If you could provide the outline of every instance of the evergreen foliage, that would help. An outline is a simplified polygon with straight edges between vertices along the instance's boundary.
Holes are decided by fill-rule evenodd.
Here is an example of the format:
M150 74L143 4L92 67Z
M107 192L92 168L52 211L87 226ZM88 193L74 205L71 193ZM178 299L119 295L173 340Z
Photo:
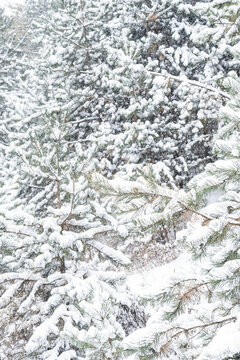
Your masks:
M180 264L171 274L168 287L160 289L159 294L142 296L142 302L153 304L157 311L148 322L146 328L137 330L124 339L123 344L127 354L135 354L128 359L198 359L198 360L235 358L239 352L239 278L239 217L239 136L240 82L237 72L231 71L222 84L232 98L221 108L219 118L219 129L215 138L214 151L218 159L214 162L207 165L205 171L194 177L188 184L189 191L172 190L159 184L154 177L154 167L147 167L134 182L126 182L122 179L108 180L97 173L92 179L104 194L115 199L115 207L119 213L130 212L138 228L144 228L167 221L182 212L193 214L186 229L178 233L178 241L188 249ZM239 36L234 22L232 33L236 37L227 44L235 63L240 59ZM239 14L239 5L233 2L230 8L227 1L224 8L216 1L216 8L220 7L220 14L224 13L229 21L229 13ZM235 22L239 21L239 17L234 16ZM121 218L126 219L124 214Z
M46 19L44 14L33 21L33 45L29 46L36 51L28 53L28 67L21 67L18 74L21 79L22 91L9 98L10 116L5 121L5 130L10 140L4 160L13 178L1 192L1 301L0 320L2 337L1 344L1 359L74 359L78 358L97 359L119 359L119 343L125 334L119 316L121 306L133 306L133 300L122 283L126 276L119 268L129 265L129 260L122 252L110 245L117 237L122 239L123 227L118 227L117 221L107 213L99 203L97 193L89 188L88 177L90 172L98 168L91 149L87 151L85 145L76 139L87 129L77 130L78 116L74 124L72 114L81 93L89 94L91 90L87 84L78 85L74 70L74 57L79 55L83 68L89 66L85 48L75 55L64 35L72 23L72 16L79 10L79 2L70 2L66 8L63 3L53 2ZM57 61L55 50L64 52L69 69L68 77ZM36 41L35 35L38 31L40 42ZM61 39L61 47L55 48Z
M237 0L175 1L77 0L28 0L19 18L9 18L0 9L0 116L1 120L0 217L0 360L66 360L85 359L94 360L183 359L214 360L239 359L239 228L240 224L239 187L240 39L239 31L240 7ZM176 223L184 223L191 218L187 226L177 235L179 249L186 249L183 255L169 266L166 281L153 292L144 292L137 299L126 284L130 260L123 252L127 245L146 232L151 235L163 225L171 228Z
M130 2L127 6L126 18L123 24L122 36L116 42L111 44L103 74L101 74L101 80L111 93L110 101L113 105L113 112L112 119L105 118L95 136L99 137L98 143L99 149L103 155L108 157L118 170L126 168L128 173L128 164L156 163L161 160L172 171L175 183L182 187L191 177L204 168L205 164L213 159L211 151L211 138L217 127L216 114L224 98L214 90L224 77L227 71L237 66L238 62L232 62L230 52L219 51L219 44L216 40L206 43L204 33L211 34L211 30L206 24L208 20L207 13L207 6L212 7L212 2L206 2L206 11L201 10L200 5L194 7L191 1L166 1L157 2L153 1L142 1ZM190 86L195 82L195 86Z
M162 160L173 174L175 183L182 186L208 162L212 159L211 148L211 137L217 126L216 113L224 98L215 89L226 73L239 64L231 62L231 55L220 52L216 41L205 43L199 35L206 31L207 13L189 3L162 1L157 5L153 2L100 1L62 2L54 1L48 4L49 8L42 18L34 19L36 32L35 41L39 44L41 40L48 45L41 48L42 70L52 66L55 70L51 77L52 82L60 82L58 90L51 94L52 88L48 83L46 87L47 95L64 103L69 112L69 120L74 122L76 128L75 141L85 141L91 147L105 174L111 174L124 168L127 174L129 164L155 163ZM196 82L192 87L189 81ZM199 87L199 80L204 85Z

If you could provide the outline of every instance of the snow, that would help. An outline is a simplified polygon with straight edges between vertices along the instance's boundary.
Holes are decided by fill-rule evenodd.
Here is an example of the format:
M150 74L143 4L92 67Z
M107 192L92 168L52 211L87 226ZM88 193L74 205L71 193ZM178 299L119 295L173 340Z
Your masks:
M29 358L38 357L42 360L99 359L136 359L151 356L167 341L171 346L162 357L176 360L226 357L240 351L237 312L237 292L239 264L239 152L239 50L237 24L226 29L225 22L240 12L236 1L229 7L221 0L182 4L181 0L156 2L132 1L89 1L52 2L50 9L37 7L48 2L28 2L30 14L32 4L41 11L32 19L17 17L17 25L23 21L27 36L16 44L14 34L15 21L0 38L1 73L4 81L0 82L1 110L1 186L0 299L1 359L21 357L24 347ZM176 245L182 252L178 258L167 264L149 269L149 262L137 272L132 271L148 261L148 250L165 262L164 249L156 241L168 241L165 229L174 239L175 231L184 226L184 230L178 232ZM129 356L122 352L122 348L137 353ZM211 152L213 147L219 156L217 162ZM222 102L228 103L217 113ZM204 169L187 185L188 180ZM214 136L218 125L220 131Z
M123 265L130 265L131 261L120 251L109 247L106 245L100 243L100 242L92 240L90 240L86 243L94 247L100 251L100 252L118 263L122 264Z
M171 262L164 265L155 267L150 270L141 270L143 271L128 276L127 281L127 285L133 294L137 297L145 297L149 298L154 297L161 293L177 275L180 277L190 273L192 274L197 270L193 270L192 266L191 259L188 253L184 253L175 260Z
M25 0L0 0L0 5L4 7L5 7L5 11L6 15L13 15L15 12L16 11L15 8L16 5L24 5Z
M240 352L240 324L239 319L236 322L225 325L217 331L216 335L210 343L204 350L201 355L197 357L197 360L207 360L211 358L211 357L218 358L216 357L223 358L226 356L232 356Z

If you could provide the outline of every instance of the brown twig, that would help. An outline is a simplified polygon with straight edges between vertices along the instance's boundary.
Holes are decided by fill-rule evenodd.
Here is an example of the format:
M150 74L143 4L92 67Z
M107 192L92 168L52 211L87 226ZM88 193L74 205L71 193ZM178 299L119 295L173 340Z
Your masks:
M62 230L64 226L69 219L70 219L73 212L74 205L75 193L75 182L74 177L73 175L72 182L73 188L72 192L73 190L72 194L71 205L69 213L66 217L62 222L60 225L62 228Z
M186 334L193 330L200 329L200 331L205 328L216 325L218 325L222 324L226 322L236 321L237 317L235 316L230 318L229 318L218 321L214 321L207 324L203 324L194 326L187 328L181 328L179 327L170 329L165 332L166 336L175 330L180 329L180 330L172 335L170 335L170 339L161 346L160 351L160 355L164 350L164 349L168 347L174 339L178 337L183 334Z
M2 232L12 234L18 235L31 237L32 235L20 232L9 231L5 229L0 229L0 231L4 231Z
M176 308L175 307L174 314L176 314L181 307L181 306L186 299L188 299L189 295L193 292L197 290L201 287L204 286L206 286L211 283L209 282L203 282L205 283L198 284L186 291L180 298ZM208 287L208 291L210 291L209 289Z

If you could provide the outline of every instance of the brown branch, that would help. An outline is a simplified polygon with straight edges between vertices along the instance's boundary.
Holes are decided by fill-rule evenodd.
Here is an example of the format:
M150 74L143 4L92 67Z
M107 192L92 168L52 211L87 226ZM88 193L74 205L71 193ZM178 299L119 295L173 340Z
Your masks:
M4 231L2 232L12 234L18 235L31 237L32 235L20 232L9 231L5 229L0 229L0 231Z
M203 282L205 283L198 284L191 288L187 291L181 296L176 308L175 309L173 312L175 315L181 307L181 306L186 299L188 299L188 297L190 294L198 289L203 286L206 286L211 283L209 282ZM210 291L209 289L208 287L208 291Z
M198 215L202 217L207 221L210 221L215 219L213 218L208 216L202 213L187 206L187 205L180 201L177 201L179 205L180 204L182 206L188 211L194 214Z
M235 316L230 318L229 318L218 321L214 321L207 324L198 325L188 328L181 328L179 327L170 329L165 332L165 333L167 337L168 333L172 332L175 330L179 329L181 330L175 333L176 334L171 335L169 340L162 345L160 349L160 354L171 344L172 340L173 340L178 337L182 334L186 334L191 331L193 330L200 329L200 331L205 328L216 325L218 325L222 324L226 322L236 321L237 317Z
M217 218L213 218L202 213L193 209L188 207L188 206L183 203L179 201L178 202L179 204L184 207L187 211L192 212L192 213L200 216L206 220L203 223L203 225L207 225L211 220L217 220ZM232 226L240 226L240 220L239 218L235 219L231 217L228 217L228 219L234 220L237 222L228 222L227 225Z
M23 156L24 155L20 154L19 155L21 159L28 167L33 174L33 175L37 175L33 168L32 167Z
M71 218L73 211L74 206L75 192L75 183L74 176L72 180L73 184L73 188L71 203L71 207L69 213L65 219L64 219L60 225L62 229L63 229L63 228L67 221Z
M56 180L57 192L57 202L58 208L61 208L62 206L61 198L60 193L61 189L60 188L60 181L58 180Z
M65 273L66 269L65 263L65 259L64 256L60 256L60 255L55 258L59 261L60 265L60 272L61 274Z
M33 140L33 142L36 148L40 155L41 156L43 156L42 150L41 149L37 141L38 140Z

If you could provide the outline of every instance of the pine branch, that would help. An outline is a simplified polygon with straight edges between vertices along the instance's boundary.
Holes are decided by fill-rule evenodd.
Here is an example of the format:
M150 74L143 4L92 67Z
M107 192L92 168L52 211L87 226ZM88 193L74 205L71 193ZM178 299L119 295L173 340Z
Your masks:
M122 180L121 182L107 179L99 173L93 173L91 179L91 183L96 186L101 193L105 196L109 196L117 198L126 197L127 199L130 195L134 198L148 198L148 202L152 202L154 200L158 198L163 198L170 201L173 200L184 209L203 218L202 226L207 226L210 221L219 219L207 215L198 210L196 210L191 207L187 205L187 199L190 194L191 196L191 191L187 193L181 190L174 190L157 185L159 186L150 187L146 188L146 185L136 181L128 181ZM227 224L229 226L240 226L240 219L236 219L229 217L227 218L236 221L228 221ZM175 212L180 212L176 207ZM149 214L149 216L153 215L155 214ZM183 200L186 199L186 202ZM167 203L166 209L168 205Z
M170 329L168 329L165 333L166 337L170 339L167 341L162 345L161 344L160 352L157 354L161 355L163 352L167 351L166 350L172 342L174 340L183 334L187 334L191 331L199 329L201 331L200 332L204 329L212 326L224 324L224 323L229 322L236 321L238 317L234 316L233 317L225 319L219 320L220 321L215 321L205 324L196 325L188 328L174 327ZM181 329L172 335L170 334L174 332L174 330L178 330L179 329Z
M71 123L76 124L78 124L83 123L87 121L99 120L98 119L100 118L95 116L94 116L92 117L87 117L79 120L75 120ZM76 111L75 109L73 112Z
M106 245L94 240L91 240L86 243L86 244L91 246L92 247L93 247L101 253L106 256L110 259L119 264L126 265L130 265L131 263L131 262L123 253L118 250L116 250Z
M43 190L46 188L42 186L39 186L31 184L26 184L22 182L20 182L18 183L24 186L28 186L27 187L39 189Z
M187 206L187 205L180 201L177 202L185 209L193 214L195 214L202 217L204 220L205 218L204 225L206 225L212 220L214 220L214 218L208 216L202 213Z
M169 318L169 316L172 318L178 314L181 310L184 303L185 302L189 299L190 299L190 295L191 295L196 292L199 288L206 286L209 292L210 291L208 285L212 282L208 281L208 282L204 282L196 285L192 287L182 294L179 299L176 308L175 307L174 311L170 312L167 313L167 318Z
M32 235L20 232L9 231L5 229L2 229L1 227L0 231L4 231L2 232L12 234L23 236L26 236L31 237Z
M69 37L65 36L62 32L59 32L52 27L51 27L51 31L58 35L62 38L63 38L71 43L77 47L77 48L86 50L87 49L83 46L82 46L74 41ZM47 22L51 25L51 22L46 19Z
M227 94L227 93L208 85L206 85L198 81L192 80L185 78L183 78L169 74L164 74L151 71L145 71L148 73L155 76L159 76L163 77L167 79L171 79L180 83L185 82L191 85L199 87L204 89L215 93L229 100L231 100L231 96Z

